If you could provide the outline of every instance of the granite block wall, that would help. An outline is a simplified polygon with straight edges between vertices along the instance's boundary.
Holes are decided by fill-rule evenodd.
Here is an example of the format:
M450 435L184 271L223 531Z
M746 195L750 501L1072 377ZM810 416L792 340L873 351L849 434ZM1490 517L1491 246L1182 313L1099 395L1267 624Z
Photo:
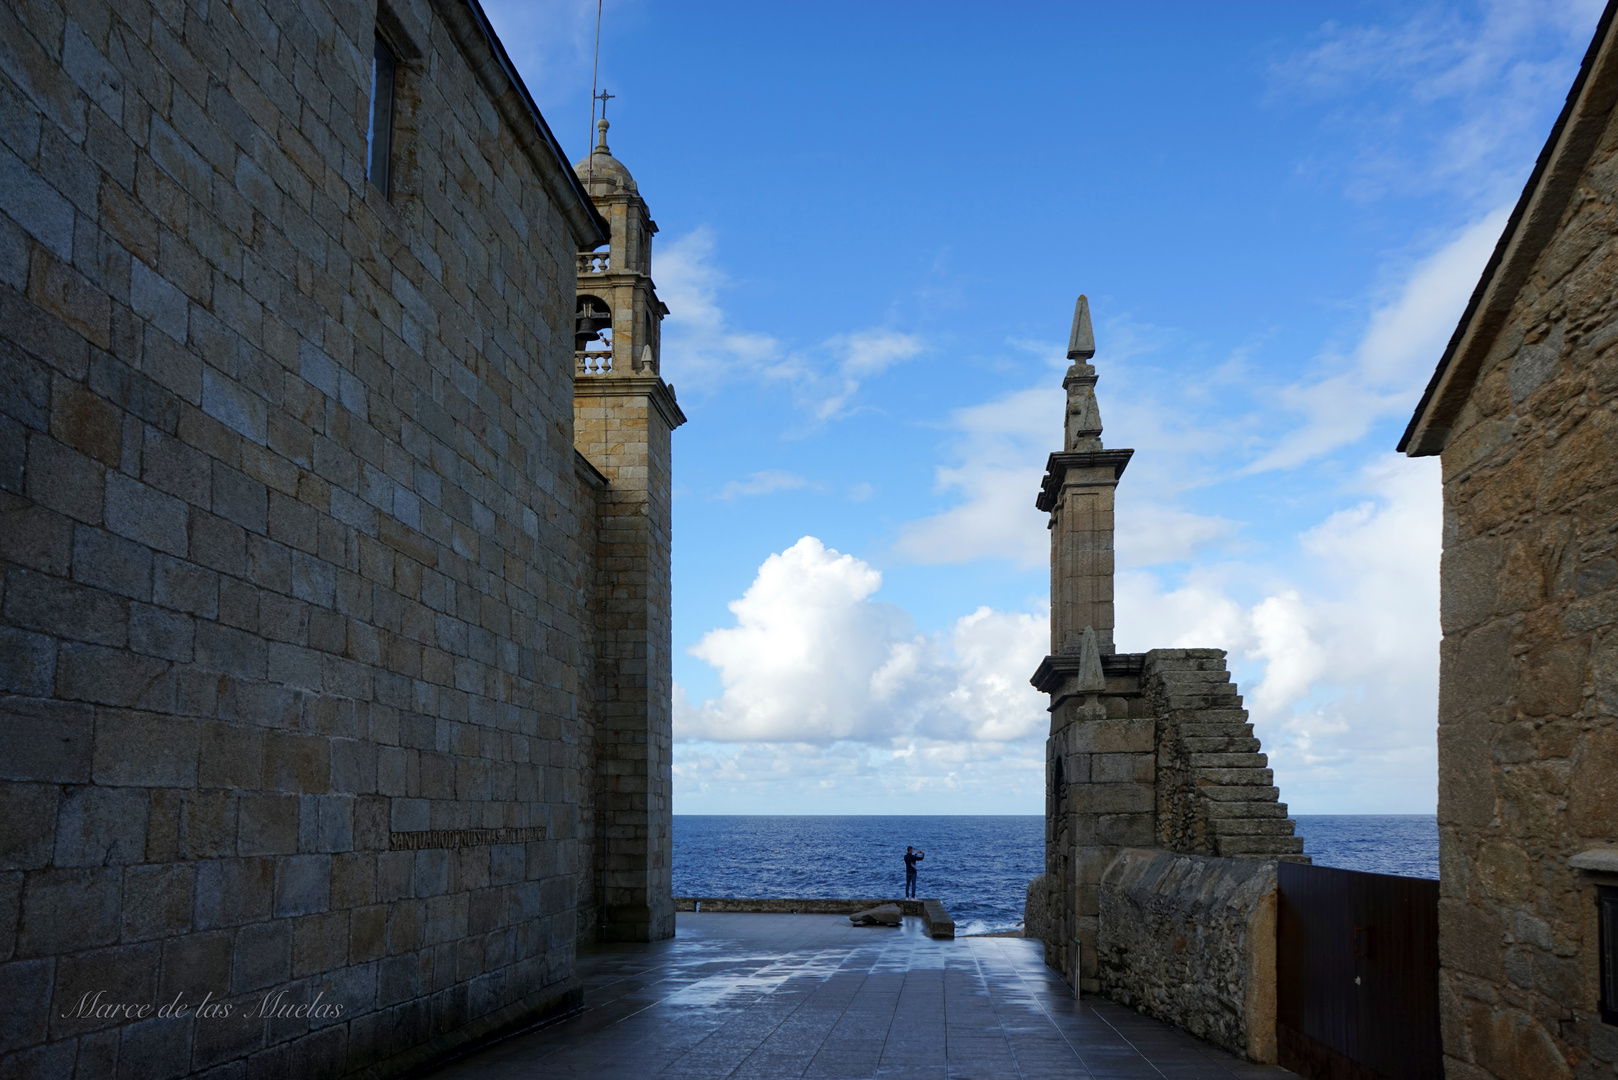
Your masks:
M669 582L671 431L684 417L666 418L657 405L668 394L657 376L580 376L576 392L579 448L611 481L599 497L595 569L595 728L606 765L597 790L597 821L605 841L602 872L603 936L613 940L656 940L673 935L672 866L672 661L667 645L672 635Z
M571 319L581 211L464 3L172 3L23 0L0 8L0 930L0 1072L9 1075L334 1075L396 1071L570 1000L577 906L594 896L588 604L595 588L594 545L574 458ZM401 59L392 199L366 183L371 43L381 25Z
M1462 1079L1607 1075L1618 1062L1618 1028L1599 1019L1595 886L1618 883L1618 876L1583 873L1567 864L1577 854L1618 842L1618 471L1618 239L1618 124L1609 120L1566 208L1493 342L1469 399L1456 418L1442 452L1444 505L1439 716L1440 939L1442 1024L1448 1075Z

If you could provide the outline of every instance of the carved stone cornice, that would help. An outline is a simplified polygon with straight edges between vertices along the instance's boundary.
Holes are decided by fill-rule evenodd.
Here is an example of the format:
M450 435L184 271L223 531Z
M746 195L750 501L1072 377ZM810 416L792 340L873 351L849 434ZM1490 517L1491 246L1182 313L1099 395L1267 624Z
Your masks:
M1041 483L1041 490L1036 500L1036 508L1048 513L1056 507L1062 486L1070 469L1109 467L1113 469L1113 480L1120 478L1133 454L1133 449L1062 452L1053 453L1049 456L1045 475Z
M1030 680L1031 684L1042 693L1055 694L1062 690L1064 684L1078 676L1082 658L1080 653L1064 653L1045 656ZM1103 653L1100 657L1103 673L1109 677L1118 676L1139 676L1144 667L1144 654L1135 653L1111 654Z
M622 375L607 373L603 374L575 374L575 398L582 396L642 396L648 399L661 415L671 431L685 423L687 419L677 402L673 388L657 375Z

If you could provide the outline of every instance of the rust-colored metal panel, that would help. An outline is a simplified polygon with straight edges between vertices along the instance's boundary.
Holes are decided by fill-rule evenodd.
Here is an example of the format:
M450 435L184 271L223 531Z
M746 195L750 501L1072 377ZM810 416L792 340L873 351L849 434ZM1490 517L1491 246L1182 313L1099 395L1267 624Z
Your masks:
M1442 1076L1437 987L1438 954L1437 939L1438 882L1434 881L1290 863L1279 864L1278 1003L1282 1065L1313 1079L1427 1080Z

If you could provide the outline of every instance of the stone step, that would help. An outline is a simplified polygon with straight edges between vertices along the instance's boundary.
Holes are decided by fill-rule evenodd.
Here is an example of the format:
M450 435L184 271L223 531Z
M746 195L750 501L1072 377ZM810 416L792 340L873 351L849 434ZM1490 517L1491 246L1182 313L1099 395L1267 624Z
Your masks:
M1226 683L1230 681L1230 674L1222 664L1213 666L1199 666L1193 665L1166 667L1160 666L1160 670L1166 674L1172 670L1173 674L1164 681L1170 692L1202 683Z
M1211 830L1216 836L1244 835L1249 836L1294 836L1294 822L1285 817L1262 817L1260 818L1210 818L1208 823Z
M1234 784L1229 786L1214 785L1198 786L1198 794L1211 802L1224 802L1228 803L1279 800L1279 791L1278 787L1253 784Z
M1231 837L1219 837L1217 843L1220 856L1228 857L1276 856L1281 855L1300 855L1303 851L1303 839L1299 837L1288 837L1235 836Z
M1195 717L1185 718L1196 722L1245 724L1250 722L1250 717L1246 709L1220 707L1200 710Z
M1239 708L1240 695L1236 691L1236 683L1202 683L1201 687L1174 687L1164 692L1161 700L1171 709L1228 709Z
M1148 662L1152 672L1179 672L1201 670L1223 670L1225 665L1225 655L1223 651L1198 649L1196 650L1163 650L1152 656Z
M1237 724L1188 722L1177 725L1178 734L1183 738L1252 738L1252 725L1248 723Z
M1182 745L1194 758L1197 754L1256 753L1261 749L1260 739L1248 737L1213 737L1195 736L1181 738Z
M1263 818L1283 818L1287 816L1285 804L1259 797L1245 802L1233 800L1227 801L1210 799L1205 808L1208 819ZM1235 790L1239 794L1251 796L1264 789L1246 787Z
M1190 752L1190 766L1200 768L1235 768L1262 769L1267 767L1267 755L1262 753L1231 751L1220 752Z
M1219 768L1203 768L1198 770L1198 786L1205 794L1213 787L1254 785L1265 786L1273 785L1273 770L1266 768Z
M1195 695L1173 695L1161 703L1172 719L1188 718L1192 715L1213 711L1225 711L1223 707L1234 705L1239 706L1241 702L1239 695L1217 696L1210 694L1199 694Z

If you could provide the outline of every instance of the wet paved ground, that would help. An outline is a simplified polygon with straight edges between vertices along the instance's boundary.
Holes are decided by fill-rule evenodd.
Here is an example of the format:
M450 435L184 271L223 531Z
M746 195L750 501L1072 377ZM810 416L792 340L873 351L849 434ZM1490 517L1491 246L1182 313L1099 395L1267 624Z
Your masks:
M579 958L585 989L585 1011L532 1033L507 1040L434 1074L433 1080L722 1078L860 1080L1000 1080L1004 1078L1152 1078L1156 1080L1295 1079L1292 1073L1245 1062L1178 1031L1101 1000L1074 1001L1064 984L1044 966L1038 943L1013 938L970 938L934 942L922 934L918 919L906 919L902 929L854 928L840 915L680 914L676 939L654 944L597 947Z

